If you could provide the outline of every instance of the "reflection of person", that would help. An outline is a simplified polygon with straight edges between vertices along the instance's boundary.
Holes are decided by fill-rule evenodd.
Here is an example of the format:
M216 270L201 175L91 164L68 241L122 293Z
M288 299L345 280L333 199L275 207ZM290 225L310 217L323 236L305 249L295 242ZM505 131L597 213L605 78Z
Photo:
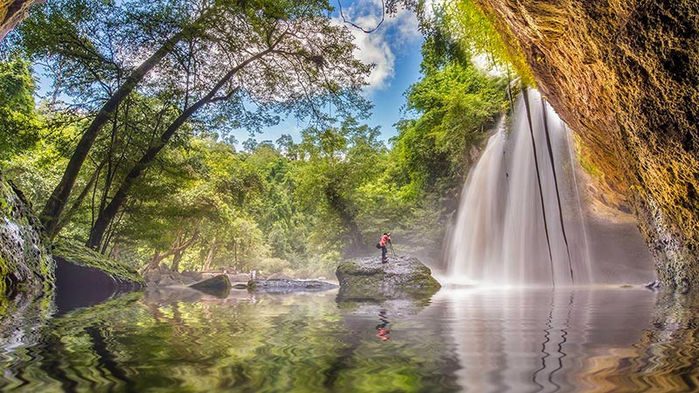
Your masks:
M390 233L384 233L381 238L379 244L381 248L382 252L382 263L386 263L388 262L387 253L387 245L392 244L391 242Z
M375 335L383 341L387 341L391 338L389 337L390 331L390 323L387 318L386 311L382 309L379 313L379 318L381 323L376 326L376 330L379 332Z

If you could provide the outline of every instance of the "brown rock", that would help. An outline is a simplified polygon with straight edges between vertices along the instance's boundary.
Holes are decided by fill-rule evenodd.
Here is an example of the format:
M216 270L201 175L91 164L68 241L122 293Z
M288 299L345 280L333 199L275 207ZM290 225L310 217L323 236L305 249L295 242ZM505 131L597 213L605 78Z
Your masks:
M602 174L601 187L621 193L627 197L639 221L639 226L654 257L659 278L670 287L682 286L689 282L696 287L699 279L699 131L697 124L699 117L699 11L694 0L628 1L593 1L571 0L546 1L526 0L476 0L493 17L500 33L511 46L521 49L541 91L559 114L581 138L590 155L588 159Z

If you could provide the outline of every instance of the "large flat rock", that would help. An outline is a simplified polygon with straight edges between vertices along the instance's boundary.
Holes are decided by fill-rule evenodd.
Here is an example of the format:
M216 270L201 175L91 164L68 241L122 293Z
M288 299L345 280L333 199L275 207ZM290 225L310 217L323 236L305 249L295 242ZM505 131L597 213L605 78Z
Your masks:
M431 275L431 270L416 258L412 257L403 257L391 258L389 263L382 264L379 257L364 257L344 261L337 267L336 274L340 284L338 299L343 301L352 300L369 300L380 301L390 299L422 299L430 297L439 290L440 285Z
M337 285L323 281L313 280L302 280L280 279L268 279L266 280L250 280L247 285L247 287L250 291L272 293L308 292L319 291L323 291L337 288Z

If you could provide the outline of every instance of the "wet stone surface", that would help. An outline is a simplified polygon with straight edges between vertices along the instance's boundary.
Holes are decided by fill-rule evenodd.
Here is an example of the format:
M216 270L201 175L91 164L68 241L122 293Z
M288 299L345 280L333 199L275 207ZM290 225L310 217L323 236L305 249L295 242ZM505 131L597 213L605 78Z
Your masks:
M413 298L428 298L439 290L440 285L431 275L431 270L416 258L412 257L396 257L390 258L388 263L382 263L380 257L363 257L344 261L337 267L336 274L340 284L340 290L338 296L338 300L371 300L380 301L388 299Z

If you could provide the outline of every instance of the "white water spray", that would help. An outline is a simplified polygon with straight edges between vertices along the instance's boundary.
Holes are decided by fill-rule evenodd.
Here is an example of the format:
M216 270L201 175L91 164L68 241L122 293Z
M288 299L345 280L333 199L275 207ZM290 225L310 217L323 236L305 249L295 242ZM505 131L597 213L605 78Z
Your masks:
M549 285L557 286L592 283L582 211L574 173L574 163L571 158L567 127L549 105L541 103L542 97L534 90L529 90L531 130L522 96L516 102L508 136L502 119L478 161L470 172L463 189L455 227L447 249L449 281L504 286ZM539 170L538 179L531 133L534 137ZM544 123L548 128L551 147L549 154Z

